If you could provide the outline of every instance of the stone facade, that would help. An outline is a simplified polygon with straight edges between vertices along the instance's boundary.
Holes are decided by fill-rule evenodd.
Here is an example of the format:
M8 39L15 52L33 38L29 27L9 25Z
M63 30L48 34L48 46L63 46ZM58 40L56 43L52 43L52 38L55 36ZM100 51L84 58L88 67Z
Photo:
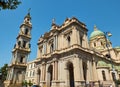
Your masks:
M37 57L36 59L32 61L27 63L27 66L25 79L28 83L30 81L34 84L38 85L42 87L86 87L84 86L93 87L108 87L111 85L115 86L114 80L116 79L120 79L120 49L119 47L113 48L112 47L111 42L106 38L104 33L103 32L98 30L97 27L94 27L94 30L91 36L89 41L87 35L88 29L87 29L85 24L79 21L77 18L73 17L74 18L67 18L61 26L57 25L54 20L53 22L50 31L41 36L37 44L38 46ZM31 65L36 65L32 68ZM109 46L105 47L107 43ZM108 53L110 53L110 57L109 55L107 56Z
M114 78L119 79L119 72L120 70L119 65L120 59L119 61L120 56L116 54L115 56L115 51L110 49L113 49L110 41L106 43L106 38L104 34L100 32L100 36L99 33L95 36L91 38L90 37L90 41L88 41L87 31L86 25L74 17L70 19L68 17L61 26L57 25L53 21L52 26L50 31L41 36L38 42L38 47L37 58L33 61L36 63L37 79L36 77L37 80L35 84L39 85L42 87L76 87L93 86L97 87L101 86L105 86L109 87L111 85L115 86L113 79ZM111 58L107 58L106 54L108 53L108 49L106 46L107 43L109 43L109 48L111 56ZM94 27L94 30L97 30L97 27ZM114 66L114 70L113 72L113 67L111 66Z

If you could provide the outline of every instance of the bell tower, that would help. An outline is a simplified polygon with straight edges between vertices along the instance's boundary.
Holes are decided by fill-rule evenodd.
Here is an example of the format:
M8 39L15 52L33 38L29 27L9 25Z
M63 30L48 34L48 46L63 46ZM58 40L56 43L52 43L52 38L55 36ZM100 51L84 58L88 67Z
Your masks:
M22 80L23 82L25 78L26 68L27 60L31 51L30 47L31 47L30 41L31 39L31 32L32 26L30 12L28 12L28 13L24 18L24 20L20 27L20 30L18 35L16 39L17 39L13 49L12 52L12 59L10 64L8 68L8 72L7 79L5 82L6 85L6 82L8 86L11 84L17 84L22 83Z
M28 56L31 51L30 48L31 44L30 46L31 35L31 31L32 27L30 13L29 13L25 16L24 20L25 21L21 24L19 34L18 33L16 44L14 46L13 51L12 49L13 58L11 62L11 64L17 64L15 63L20 64L22 64L20 65L28 63L27 62Z

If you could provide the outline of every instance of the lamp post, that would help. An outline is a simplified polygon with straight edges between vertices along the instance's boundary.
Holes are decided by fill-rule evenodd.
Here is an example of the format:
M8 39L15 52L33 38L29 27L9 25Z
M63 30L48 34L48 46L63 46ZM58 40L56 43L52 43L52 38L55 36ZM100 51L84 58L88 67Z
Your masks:
M111 38L112 34L109 32L104 32L105 37L106 45L108 52L109 53L105 55L107 56L105 57L110 58L111 65L112 69L112 75L114 83L116 79L115 73L115 70L113 64L113 63L110 52L109 46L110 46L108 42L110 36ZM115 85L117 87L116 84L115 82Z

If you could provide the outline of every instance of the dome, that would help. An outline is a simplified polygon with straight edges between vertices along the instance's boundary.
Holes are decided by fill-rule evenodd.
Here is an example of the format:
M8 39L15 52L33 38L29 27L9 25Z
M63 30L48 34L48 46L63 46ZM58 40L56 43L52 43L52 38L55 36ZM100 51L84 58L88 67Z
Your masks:
M91 33L90 38L91 39L97 36L104 36L104 33L96 28L96 26L94 26L94 31Z
M99 61L97 65L97 66L101 67L99 66L109 66L103 61Z

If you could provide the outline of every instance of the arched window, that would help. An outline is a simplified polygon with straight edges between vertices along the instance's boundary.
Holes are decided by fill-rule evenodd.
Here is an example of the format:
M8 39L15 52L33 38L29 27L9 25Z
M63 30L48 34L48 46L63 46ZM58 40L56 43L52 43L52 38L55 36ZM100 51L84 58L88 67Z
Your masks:
M103 46L103 42L101 42L102 47Z
M21 41L18 41L18 45L20 48L21 44Z
M106 81L106 77L104 69L102 72L103 80Z
M71 40L70 36L67 37L68 46L70 46Z
M20 59L20 63L23 63L23 58L25 57L21 57Z
M96 43L94 43L94 47L96 47Z
M23 48L25 48L26 47L26 43L28 42L24 41L23 42Z
M28 33L28 28L26 28L25 31L25 35L29 34Z
M54 44L52 43L50 47L50 52L53 52L54 48Z

